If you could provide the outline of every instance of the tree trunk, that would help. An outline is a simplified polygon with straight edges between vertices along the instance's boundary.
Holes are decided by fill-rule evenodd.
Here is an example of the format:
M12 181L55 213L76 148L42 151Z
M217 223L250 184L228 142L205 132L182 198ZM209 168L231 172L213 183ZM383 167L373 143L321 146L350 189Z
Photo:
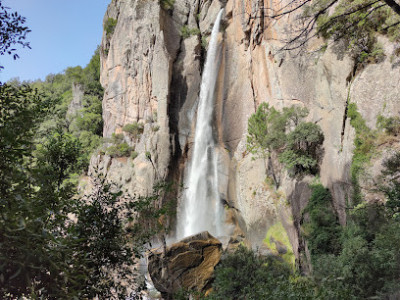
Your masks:
M390 7L399 15L400 15L400 5L394 0L381 0L384 2Z

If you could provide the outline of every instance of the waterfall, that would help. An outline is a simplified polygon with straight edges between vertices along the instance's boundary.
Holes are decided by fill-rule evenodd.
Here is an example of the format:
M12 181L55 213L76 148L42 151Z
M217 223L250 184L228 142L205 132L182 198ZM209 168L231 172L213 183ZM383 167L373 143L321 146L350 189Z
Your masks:
M215 143L213 135L214 92L218 73L219 65L220 48L218 42L218 35L223 8L221 9L215 21L212 31L207 54L206 61L202 77L198 107L196 125L193 154L187 170L184 186L183 200L178 218L178 223L177 234L178 238L189 236L205 230L216 236L222 235L223 213L223 208L219 197L218 186L217 156L215 152Z

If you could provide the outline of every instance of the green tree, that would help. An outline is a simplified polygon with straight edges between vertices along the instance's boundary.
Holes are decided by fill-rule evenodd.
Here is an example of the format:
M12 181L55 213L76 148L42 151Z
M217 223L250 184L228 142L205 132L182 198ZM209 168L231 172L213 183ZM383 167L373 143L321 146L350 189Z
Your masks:
M261 17L276 19L288 14L299 12L301 24L298 30L294 31L292 36L286 40L283 49L288 50L298 49L304 45L311 39L319 35L336 40L342 39L346 41L348 45L358 47L358 53L372 51L374 42L374 33L379 32L388 35L394 39L400 39L400 33L398 26L400 19L400 5L394 0L319 0L315 1L309 0L299 2L293 1L277 10L269 10L261 13Z
M306 207L303 212L303 222L302 226L303 234L308 242L308 248L310 251L312 259L319 254L337 254L340 249L340 244L339 239L341 231L338 221L333 208L331 192L320 184L315 184L311 186L312 194Z
M248 249L240 245L235 252L227 254L223 258L220 264L216 267L215 274L215 279L212 286L213 290L209 297L211 299L310 299L314 299L314 292L312 283L308 280L293 274L289 265L274 256L263 257Z
M272 153L276 153L279 159L292 174L297 174L305 172L316 173L319 161L322 153L321 149L324 138L321 128L316 124L308 122L303 122L303 120L308 114L308 109L294 106L284 108L281 113L274 108L270 108L267 103L262 103L258 108L255 114L250 117L248 123L247 150L254 154L261 154L262 157L269 157ZM277 183L277 179L273 172L274 181Z
M19 45L30 48L29 42L26 42L26 35L31 31L25 26L26 18L18 14L18 12L10 12L10 8L6 7L0 0L0 55L8 54L13 56L14 59L19 58L18 54L15 53L16 49L11 47L15 45ZM1 65L0 69L3 68Z
M287 122L286 118L278 111L274 107L270 108L267 103L261 103L255 114L251 115L248 121L248 126L247 147L250 152L254 154L261 153L263 156L274 150L278 151L286 144L286 138L285 134Z
M317 168L321 153L321 148L324 138L321 128L316 124L309 122L304 122L296 126L294 130L287 135L287 141L286 150L279 156L279 160L289 169L294 170L295 173L299 173L309 171L315 173L315 169Z
M83 199L77 195L74 186L68 183L68 179L74 171L79 168L81 145L78 139L61 128L45 139L42 146L35 146L35 133L41 121L51 110L53 103L46 97L42 97L27 87L19 87L0 85L0 270L0 298L19 298L25 295L30 298L63 299L94 297L107 298L116 297L123 298L124 288L114 276L118 270L121 276L127 273L131 274L132 254L139 258L143 246L160 227L151 224L151 220L156 220L162 214L162 210L154 210L155 201L159 202L160 193L151 197L137 198L121 197L121 191L102 180L97 181L93 194ZM145 219L136 224L137 214L142 213Z

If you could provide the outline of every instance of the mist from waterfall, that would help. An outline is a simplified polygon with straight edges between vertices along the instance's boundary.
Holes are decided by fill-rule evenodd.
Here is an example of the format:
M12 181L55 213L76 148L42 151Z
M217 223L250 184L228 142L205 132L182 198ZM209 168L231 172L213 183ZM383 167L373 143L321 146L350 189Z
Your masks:
M214 95L219 66L220 54L220 46L218 42L218 35L223 9L221 9L215 21L212 31L203 72L198 107L195 134L193 154L187 170L186 177L184 184L185 189L178 217L177 237L181 238L201 232L206 230L215 236L219 236L223 234L222 228L223 224L223 209L218 190L218 181L217 158L215 151L215 143L213 135L213 127Z

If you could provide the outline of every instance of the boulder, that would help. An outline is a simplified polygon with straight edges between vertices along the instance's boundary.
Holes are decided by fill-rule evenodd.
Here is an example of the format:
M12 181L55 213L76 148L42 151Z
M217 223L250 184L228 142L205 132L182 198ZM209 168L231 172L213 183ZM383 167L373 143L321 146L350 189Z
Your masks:
M205 292L210 291L215 266L219 263L222 252L222 243L207 232L203 232L184 239L167 247L165 252L159 249L151 251L148 256L148 268L150 276L156 289L160 291L165 298L169 298L177 292L181 290L191 290Z

